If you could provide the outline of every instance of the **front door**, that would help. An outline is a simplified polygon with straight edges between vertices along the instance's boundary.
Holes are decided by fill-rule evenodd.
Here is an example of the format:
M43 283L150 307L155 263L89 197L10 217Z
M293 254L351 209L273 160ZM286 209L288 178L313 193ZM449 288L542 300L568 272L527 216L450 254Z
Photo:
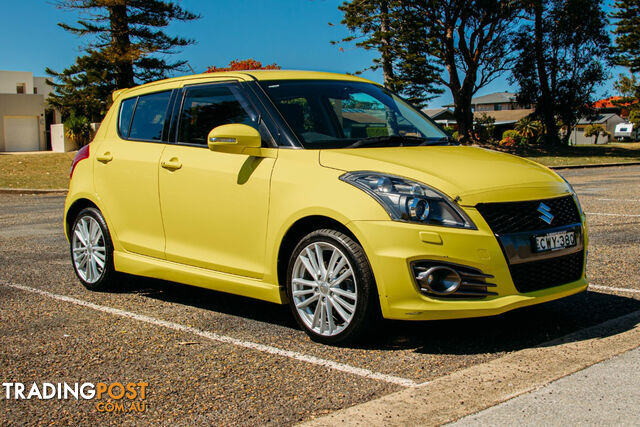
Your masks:
M238 85L231 83L223 83L185 88L177 129L177 144L168 146L162 155L159 176L160 200L166 239L166 258L171 261L249 277L262 277L264 270L264 257L269 198L270 176L276 159L210 151L207 145L207 136L210 130L219 125L234 123L243 123L259 129L259 118Z

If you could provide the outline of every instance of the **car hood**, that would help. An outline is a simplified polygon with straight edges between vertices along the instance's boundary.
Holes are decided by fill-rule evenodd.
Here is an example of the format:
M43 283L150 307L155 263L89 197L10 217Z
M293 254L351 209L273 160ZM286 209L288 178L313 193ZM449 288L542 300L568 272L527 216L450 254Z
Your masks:
M523 158L482 148L463 146L426 146L418 147L361 148L349 149L321 150L319 156L320 164L325 167L348 171L374 171L400 176L419 181L443 192L462 205L471 206L481 202L499 202L548 198L569 193L571 191L565 181L549 168Z

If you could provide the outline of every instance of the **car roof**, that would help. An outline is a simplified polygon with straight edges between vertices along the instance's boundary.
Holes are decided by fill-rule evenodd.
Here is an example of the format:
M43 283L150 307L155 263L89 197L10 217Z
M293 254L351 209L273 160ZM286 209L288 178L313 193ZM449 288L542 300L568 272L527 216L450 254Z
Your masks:
M205 83L209 80L214 81L226 77L247 81L258 80L270 81L279 80L335 80L363 82L379 85L378 83L356 76L338 73L311 71L289 70L249 70L247 71L231 71L207 73L188 75L155 81L131 88L118 90L112 93L114 100L123 94L126 94L130 92L154 88L156 86L164 86L171 83L180 82Z

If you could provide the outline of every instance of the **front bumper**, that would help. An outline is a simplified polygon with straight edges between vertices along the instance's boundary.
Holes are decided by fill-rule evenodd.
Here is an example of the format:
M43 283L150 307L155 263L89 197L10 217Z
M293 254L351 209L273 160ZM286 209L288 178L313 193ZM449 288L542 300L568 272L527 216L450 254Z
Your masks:
M391 221L352 221L349 226L365 249L377 282L383 316L389 319L412 320L427 320L475 317L496 315L517 308L561 298L586 290L588 283L585 277L583 264L581 278L576 281L528 293L519 293L512 280L510 270L498 240L477 210L470 208L464 209L479 229L474 230L429 226ZM478 299L451 298L427 296L420 292L414 280L410 264L418 260L437 261L471 267L494 277L490 281L498 286L490 290L498 294ZM586 249L588 239L587 230L583 227L583 242Z

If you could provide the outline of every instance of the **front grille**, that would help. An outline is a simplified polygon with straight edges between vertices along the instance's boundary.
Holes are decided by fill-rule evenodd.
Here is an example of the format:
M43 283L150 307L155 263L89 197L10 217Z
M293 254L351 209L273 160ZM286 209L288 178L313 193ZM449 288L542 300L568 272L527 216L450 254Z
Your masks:
M513 281L516 288L520 293L526 293L561 285L569 283L581 279L584 261L584 251L579 252L546 260L510 265L510 270Z
M532 201L497 203L483 203L476 205L476 207L488 224L494 233L500 235L504 234L549 229L582 222L575 202L572 195L558 198ZM541 202L542 202L550 208L551 213L554 217L549 225L540 218L541 214L537 210Z

